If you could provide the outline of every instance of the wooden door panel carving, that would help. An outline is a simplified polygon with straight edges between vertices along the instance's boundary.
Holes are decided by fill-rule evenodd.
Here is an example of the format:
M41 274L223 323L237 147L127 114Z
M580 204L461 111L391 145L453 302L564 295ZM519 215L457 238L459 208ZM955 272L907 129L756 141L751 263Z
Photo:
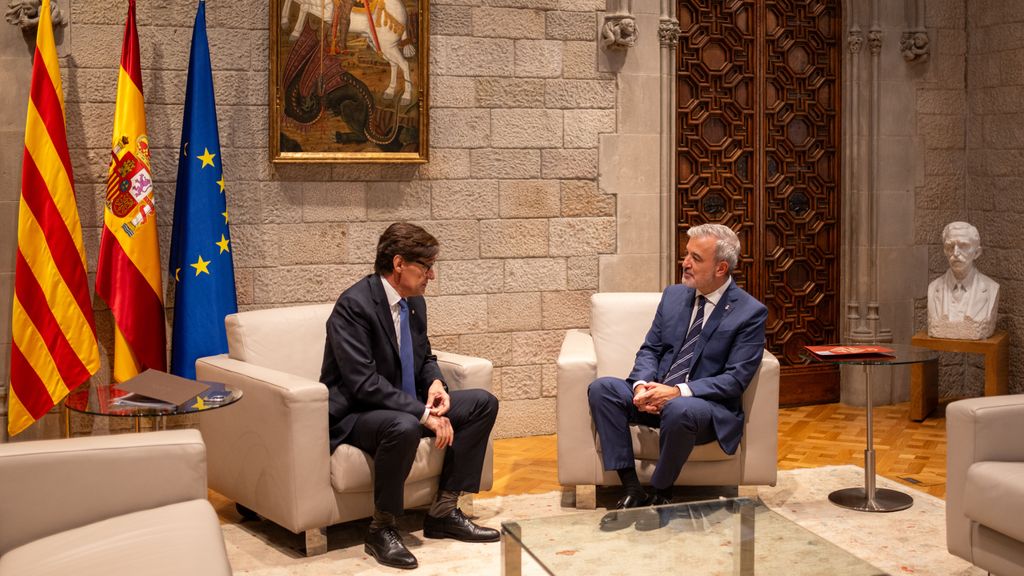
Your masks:
M784 364L780 401L790 404L838 400L838 375L833 367L806 366L800 352L804 344L838 342L840 338L840 125L839 106L841 46L839 0L745 0L732 2L680 0L678 13L682 32L678 52L677 243L679 254L685 253L687 227L704 221L730 225L739 235L744 248L735 279L769 308L768 345ZM681 275L681 257L677 262L677 280Z

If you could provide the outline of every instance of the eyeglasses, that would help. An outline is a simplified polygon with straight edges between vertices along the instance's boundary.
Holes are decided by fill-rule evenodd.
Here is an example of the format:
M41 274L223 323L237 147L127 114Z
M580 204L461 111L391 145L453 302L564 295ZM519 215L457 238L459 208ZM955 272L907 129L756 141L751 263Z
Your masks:
M428 273L432 271L434 263L428 264L419 260L411 260L408 262L416 264L420 266L424 269L424 272Z

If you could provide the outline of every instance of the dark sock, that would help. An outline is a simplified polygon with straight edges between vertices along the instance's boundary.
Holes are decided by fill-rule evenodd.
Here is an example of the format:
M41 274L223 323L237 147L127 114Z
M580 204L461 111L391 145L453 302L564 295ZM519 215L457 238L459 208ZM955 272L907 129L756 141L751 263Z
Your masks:
M436 518L440 518L448 515L457 507L460 494L461 493L457 491L439 490L433 503L428 511L428 515Z
M616 471L619 476L620 480L626 491L627 495L633 496L639 498L645 497L646 495L641 485L635 468L631 467L629 468L620 469Z
M657 496L666 500L671 500L673 496L673 487L669 486L668 488L660 489L656 489L656 494Z
M396 516L390 513L377 509L374 512L369 529L372 533L386 527L392 527L396 525Z

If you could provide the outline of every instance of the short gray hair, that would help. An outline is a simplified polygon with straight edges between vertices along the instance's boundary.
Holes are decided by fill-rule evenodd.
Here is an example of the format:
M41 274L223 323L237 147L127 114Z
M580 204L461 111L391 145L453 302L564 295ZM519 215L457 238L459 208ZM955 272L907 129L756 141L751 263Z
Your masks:
M958 221L954 221L945 226L942 233L942 240L945 242L949 234L957 230L961 230L965 231L968 237L976 244L980 245L980 234L976 227L966 222Z
M701 224L687 229L688 238L697 238L712 237L716 239L716 250L715 255L716 261L725 261L728 266L728 271L731 275L737 264L741 246L739 238L733 230L727 226L719 224Z

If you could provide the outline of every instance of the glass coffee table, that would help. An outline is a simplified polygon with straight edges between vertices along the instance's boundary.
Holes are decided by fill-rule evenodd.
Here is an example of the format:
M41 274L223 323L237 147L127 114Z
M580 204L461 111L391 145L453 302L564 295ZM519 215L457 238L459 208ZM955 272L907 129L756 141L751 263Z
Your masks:
M70 411L96 416L115 418L134 418L134 428L137 433L141 430L141 421L146 418L153 419L155 429L166 429L166 417L192 414L224 407L233 404L242 398L243 394L241 390L228 388L219 383L203 382L210 386L207 390L179 405L175 405L156 401L149 403L143 402L121 403L129 393L116 387L116 384L102 384L84 385L71 392L65 400L65 427L66 435L70 433Z
M546 518L502 522L502 576L519 576L522 572L522 552L528 553L549 575L660 574L791 576L828 574L835 576L875 576L884 572L767 508L760 500L742 497L641 508L615 512L593 511ZM602 519L608 514L615 514L614 521L602 526Z

